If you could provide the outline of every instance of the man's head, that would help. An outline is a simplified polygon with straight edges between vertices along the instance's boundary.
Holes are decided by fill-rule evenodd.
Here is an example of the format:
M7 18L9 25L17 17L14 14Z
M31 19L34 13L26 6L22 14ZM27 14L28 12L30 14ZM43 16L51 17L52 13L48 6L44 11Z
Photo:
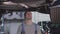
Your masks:
M30 20L32 19L32 13L28 11L24 13L24 15L25 19Z

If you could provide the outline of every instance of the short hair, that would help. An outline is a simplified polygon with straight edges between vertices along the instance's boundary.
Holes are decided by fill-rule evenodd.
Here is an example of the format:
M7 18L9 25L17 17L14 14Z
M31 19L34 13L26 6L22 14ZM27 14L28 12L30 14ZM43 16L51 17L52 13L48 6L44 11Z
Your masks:
M31 11L25 11L24 16L25 19L26 17L26 13Z

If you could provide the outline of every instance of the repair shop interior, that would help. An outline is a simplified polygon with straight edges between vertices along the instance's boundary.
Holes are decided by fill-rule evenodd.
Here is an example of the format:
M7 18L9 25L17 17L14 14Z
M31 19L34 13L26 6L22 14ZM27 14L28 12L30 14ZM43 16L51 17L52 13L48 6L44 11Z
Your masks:
M32 22L38 25L39 25L41 33L42 34L60 34L60 0L0 0L0 34L17 34L18 27L25 21L25 17L24 13L27 11L32 13ZM24 34L26 33L21 33ZM26 20L27 20L27 19L26 18ZM29 19L28 18L28 20L29 20ZM23 29L24 29L24 28L23 27ZM36 28L35 27L35 29L36 29ZM28 28L28 30L29 30L29 29ZM36 34L37 34L37 33L36 32Z

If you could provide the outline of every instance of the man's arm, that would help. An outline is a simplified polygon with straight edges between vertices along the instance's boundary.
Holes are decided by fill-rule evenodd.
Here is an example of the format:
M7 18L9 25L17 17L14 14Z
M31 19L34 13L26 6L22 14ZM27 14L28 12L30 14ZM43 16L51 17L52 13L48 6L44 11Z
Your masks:
M41 31L39 24L37 27L37 34L42 34Z

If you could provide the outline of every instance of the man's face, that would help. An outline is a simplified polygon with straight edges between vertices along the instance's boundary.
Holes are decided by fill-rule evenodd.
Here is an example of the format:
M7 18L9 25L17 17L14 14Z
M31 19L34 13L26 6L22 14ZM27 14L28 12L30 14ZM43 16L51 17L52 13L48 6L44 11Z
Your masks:
M26 19L32 19L32 13L31 12L27 12L26 15Z

